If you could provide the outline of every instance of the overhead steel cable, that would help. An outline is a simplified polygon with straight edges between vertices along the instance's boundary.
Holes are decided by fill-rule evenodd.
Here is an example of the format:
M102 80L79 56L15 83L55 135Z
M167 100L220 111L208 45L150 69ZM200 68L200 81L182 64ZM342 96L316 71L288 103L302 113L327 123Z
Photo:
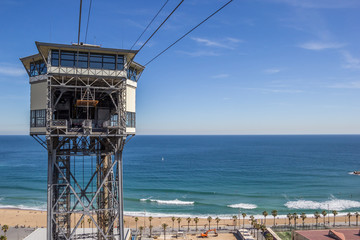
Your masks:
M231 0L229 1L213 13L210 15L205 19L201 22L186 33L165 49L154 57L143 66L146 66L157 58L173 46L180 41L189 34L205 22L220 11L233 1L234 0Z
M160 9L153 18L150 22L146 27L144 30L137 39L131 47L130 50L132 50L135 45L136 45L139 40L147 30L149 27L157 17L162 10L167 4L169 1L170 0L166 0L166 1Z
M78 32L78 42L77 42L79 46L80 40L80 36L81 26L81 22L82 8L82 0L80 0L80 6L79 13L79 17Z
M148 42L156 33L170 17L178 8L184 1L185 0L181 0L181 1L173 10L159 26L151 35L140 48L139 48L137 53L139 53L142 49ZM129 68L134 59L136 55L134 55L128 63L127 65L128 67Z
M90 0L89 11L88 12L88 16L86 29L85 40L85 44L87 42L87 38L88 30L89 23L91 12L92 4L92 0Z

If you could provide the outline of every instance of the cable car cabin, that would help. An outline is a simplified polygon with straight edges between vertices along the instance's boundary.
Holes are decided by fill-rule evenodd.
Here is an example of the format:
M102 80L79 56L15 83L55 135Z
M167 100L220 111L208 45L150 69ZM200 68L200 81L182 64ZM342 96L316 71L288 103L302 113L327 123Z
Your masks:
M29 75L31 88L30 121L30 135L64 135L69 136L83 134L116 136L123 135L135 135L135 107L137 80L145 68L132 60L138 51L133 50L113 49L87 44L70 45L35 42L39 53L20 59Z

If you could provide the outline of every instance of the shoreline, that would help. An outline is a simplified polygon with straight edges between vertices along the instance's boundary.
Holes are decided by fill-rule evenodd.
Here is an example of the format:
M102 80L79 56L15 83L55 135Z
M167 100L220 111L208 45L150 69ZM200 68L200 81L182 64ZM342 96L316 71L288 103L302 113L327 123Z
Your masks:
M14 208L0 208L0 224L2 225L6 224L11 227L17 226L34 227L46 227L46 220L47 212L43 210L30 210ZM170 228L177 229L179 224L176 219L173 223L171 216L155 216L147 212L146 217L142 216L137 216L125 214L125 227L136 229L134 228L142 226L148 227L150 225L149 218L152 215L152 220L151 225L155 227L160 227L162 223L167 223ZM218 224L221 227L225 226L227 227L234 226L234 221L230 218L226 218L219 216L220 220ZM344 213L337 215L335 219L337 224L348 226L348 219ZM287 218L282 215L280 215L275 218L276 225L288 225L289 222ZM183 214L181 217L180 228L187 228L188 224L187 219L190 215ZM204 226L209 224L207 217L199 217L198 228L207 228ZM305 220L305 224L311 224L315 225L316 221L313 214L307 214L307 218ZM272 227L274 222L274 218L270 213L266 218L266 225ZM330 219L330 225L333 225L334 218L331 212L330 215L325 217L325 222L327 226ZM236 222L236 226L243 226L243 220L242 216ZM72 222L77 221L82 215L78 214L72 217ZM318 225L324 225L324 219L322 215L318 220ZM247 227L249 224L249 215L245 217L244 223ZM356 225L356 219L353 214L351 220L351 225ZM298 212L299 219L297 219L297 225L302 225L302 220ZM259 223L265 223L265 219L263 215L262 218L257 218ZM191 217L190 227L195 227L194 218ZM211 226L216 226L215 217L212 217ZM89 225L85 216L84 227L88 227ZM134 219L138 218L137 224ZM176 214L172 216L178 217ZM290 221L294 224L294 220Z

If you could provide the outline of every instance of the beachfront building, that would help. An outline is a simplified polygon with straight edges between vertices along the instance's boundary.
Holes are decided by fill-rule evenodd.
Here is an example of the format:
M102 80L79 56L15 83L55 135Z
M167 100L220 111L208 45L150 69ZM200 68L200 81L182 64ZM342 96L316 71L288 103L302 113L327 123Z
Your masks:
M123 219L122 174L122 151L127 140L135 135L135 98L138 78L145 68L132 60L138 52L134 50L115 49L85 44L60 44L36 42L38 53L21 59L29 77L31 93L30 116L30 135L36 139L48 152L47 225L47 239L75 239L82 238L81 233L92 239L124 239ZM78 229L86 226L94 230L82 233Z

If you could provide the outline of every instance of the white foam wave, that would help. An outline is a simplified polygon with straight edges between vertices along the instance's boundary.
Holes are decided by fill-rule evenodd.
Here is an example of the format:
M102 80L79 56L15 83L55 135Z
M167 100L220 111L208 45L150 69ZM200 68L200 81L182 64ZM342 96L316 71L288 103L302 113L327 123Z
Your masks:
M176 199L174 200L161 200L146 198L148 199L143 198L145 199L140 199L140 201L146 201L144 202L150 201L148 202L153 202L164 205L194 205L194 201L184 201Z
M228 205L228 207L233 208L249 209L256 209L257 207L257 205L253 204L244 203L240 203L238 204L234 204Z
M327 210L327 209L340 211L343 210L354 208L359 208L360 206L360 202L351 200L335 199L331 199L323 202L312 201L308 200L303 200L289 201L284 204L287 208L292 209L322 209Z
M45 205L37 206L33 206L17 205L0 205L0 209L14 209L29 210L46 211L46 203Z
M360 174L356 174L353 172L348 172L348 174L353 175L355 175L360 176Z

